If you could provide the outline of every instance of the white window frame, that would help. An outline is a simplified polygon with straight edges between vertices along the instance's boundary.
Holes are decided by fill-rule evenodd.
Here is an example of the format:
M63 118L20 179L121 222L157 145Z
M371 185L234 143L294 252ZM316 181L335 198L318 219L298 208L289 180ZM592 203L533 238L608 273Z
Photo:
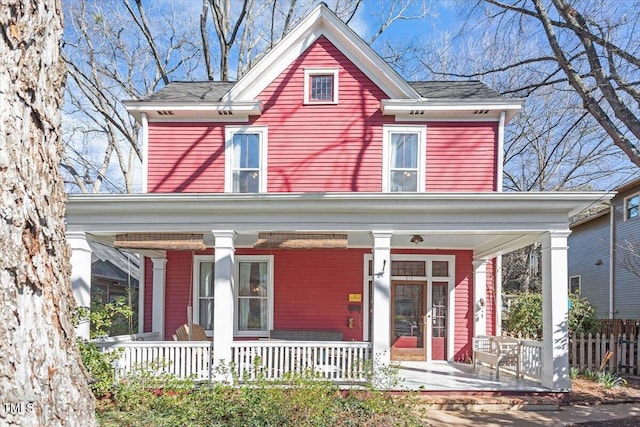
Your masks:
M581 275L574 275L569 277L568 290L571 295L571 291L572 287L571 285L572 279L577 278L578 280L578 291L576 295L580 295L581 293L581 287L582 283L581 280Z
M395 133L418 133L418 145L417 184L417 192L425 192L426 170L426 139L427 127L423 125L414 126L408 125L383 125L383 143L382 192L391 192L391 182L390 178L391 168L391 135Z
M236 286L234 293L234 336L243 337L269 337L270 330L273 330L274 304L273 292L274 282L274 259L273 255L236 255L234 262L235 266L234 275L234 282ZM239 307L239 278L240 262L267 262L268 268L267 299L267 331L240 331L238 323Z
M229 193L233 193L233 136L236 134L259 134L259 153L260 157L259 174L260 184L259 189L259 193L263 193L267 192L267 173L268 163L267 159L268 147L268 126L225 126L225 192Z
M628 210L628 204L629 200L635 197L639 197L640 199L640 192L638 192L630 195L624 198L624 202L623 206L624 212L624 221L637 218L640 218L640 215L637 216L632 218L631 219L628 215L629 208Z
M215 272L215 259L214 255L193 255L193 280L192 287L193 291L192 312L192 319L193 323L199 323L199 289L200 269L201 263L206 262L212 263ZM213 329L205 330L207 336L213 336ZM213 280L214 288L213 297L215 302L215 279Z
M338 104L339 84L339 68L306 68L304 71L304 105L333 105ZM333 75L333 101L316 101L310 100L310 91L311 77L320 75Z

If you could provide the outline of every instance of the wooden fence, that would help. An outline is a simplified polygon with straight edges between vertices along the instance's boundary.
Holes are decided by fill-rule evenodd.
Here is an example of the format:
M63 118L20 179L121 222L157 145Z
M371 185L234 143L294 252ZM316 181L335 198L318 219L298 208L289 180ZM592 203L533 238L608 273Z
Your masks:
M611 372L616 372L623 374L640 375L640 354L638 347L640 335L614 334L599 334L591 335L572 336L570 340L570 364L572 368L576 368L582 371L587 369L594 370L600 369L601 365L604 370Z
M633 336L637 337L640 333L640 319L600 319L600 326L599 330L600 334L615 334L613 335L625 334L628 336Z

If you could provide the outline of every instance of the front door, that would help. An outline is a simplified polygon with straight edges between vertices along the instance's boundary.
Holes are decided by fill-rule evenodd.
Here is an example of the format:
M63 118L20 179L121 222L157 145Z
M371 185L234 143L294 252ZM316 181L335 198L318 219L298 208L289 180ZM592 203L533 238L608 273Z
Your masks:
M426 311L426 282L394 281L392 285L391 306L392 310L391 317L391 360L417 360L422 361L426 359L424 322Z

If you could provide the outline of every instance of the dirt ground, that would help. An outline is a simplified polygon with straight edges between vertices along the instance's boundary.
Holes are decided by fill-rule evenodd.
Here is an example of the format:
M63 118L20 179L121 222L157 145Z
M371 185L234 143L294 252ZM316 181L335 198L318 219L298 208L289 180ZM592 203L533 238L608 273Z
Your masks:
M640 402L640 377L634 376L625 377L627 385L608 389L596 382L580 378L572 379L572 389L570 399L572 404L586 404L591 405L613 403Z

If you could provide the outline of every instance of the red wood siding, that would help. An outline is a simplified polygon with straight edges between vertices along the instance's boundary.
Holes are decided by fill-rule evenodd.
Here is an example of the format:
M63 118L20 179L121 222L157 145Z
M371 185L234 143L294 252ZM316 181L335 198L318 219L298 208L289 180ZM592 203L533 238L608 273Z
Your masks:
M380 110L380 100L386 97L383 92L323 36L310 47L258 96L264 103L264 113L255 123L269 125L269 180L268 191L274 192L321 191L381 191L382 131L383 117ZM309 67L339 67L339 101L337 105L303 105L304 69Z
M363 310L349 313L349 303L348 298L350 293L363 294L363 270L364 254L371 250L348 250L284 251L275 252L274 329L333 329L343 331L343 340L363 340ZM347 328L348 317L354 317L354 328Z
M445 123L428 123L427 130L426 191L494 191L496 187L496 175L497 123L473 122L447 122Z
M268 126L268 192L349 191L381 191L382 175L382 125L394 122L394 117L382 116L379 102L387 96L326 38L322 37L311 46L257 97L263 102L263 115L251 119L250 125ZM148 192L224 192L224 129L233 123L198 123L150 122L149 129ZM493 191L495 187L497 124L493 122L429 122L427 129L426 191ZM304 68L331 67L339 69L339 101L337 105L303 105ZM416 125L421 123L411 122L405 124Z
M473 311L473 278L472 251L456 251L455 278L455 291L454 342L454 351L453 360L460 361L470 360L472 356L472 347L473 325L474 318Z
M187 307L192 300L191 284L192 270L192 253L187 251L167 251L167 263L165 293L165 339L170 340L178 327L183 324L187 323Z
M149 127L148 184L148 192L223 192L225 167L224 156L224 125L216 124L161 122L150 122Z

